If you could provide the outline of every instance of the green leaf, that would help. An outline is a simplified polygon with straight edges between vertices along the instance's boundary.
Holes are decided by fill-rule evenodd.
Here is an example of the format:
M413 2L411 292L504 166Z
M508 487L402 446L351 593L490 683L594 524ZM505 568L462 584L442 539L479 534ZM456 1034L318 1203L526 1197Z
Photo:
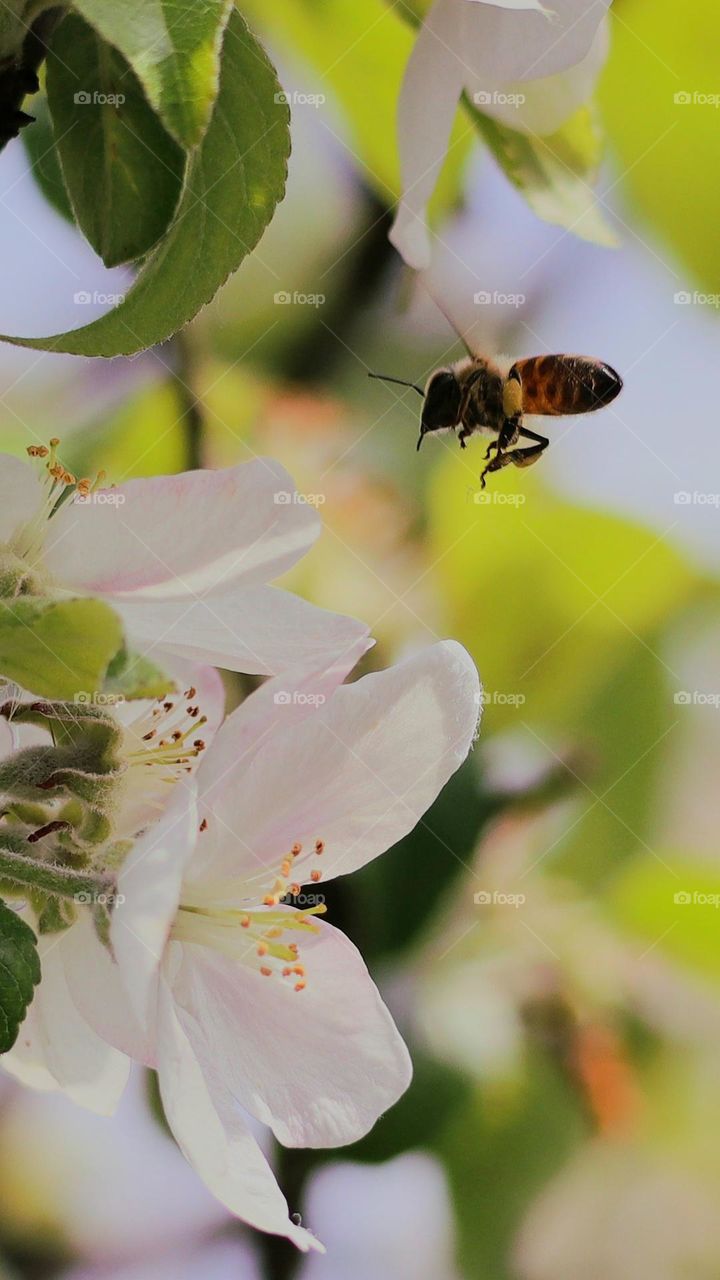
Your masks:
M178 142L188 149L198 144L208 124L218 89L222 35L232 7L231 0L122 0L75 0L75 7L106 41L120 51L133 68L145 91L148 100Z
M186 153L166 131L144 96L143 89L124 58L77 16L69 13L54 32L47 67L47 93L64 180L80 228L108 268L144 256L164 233L173 216L181 195Z
M439 565L436 584L446 603L444 629L468 647L481 672L490 701L486 708L483 735L500 727L521 729L523 722L533 725L547 743L549 725L576 742L579 716L626 661L628 652L653 643L653 634L692 599L700 584L671 542L625 519L553 499L543 488L542 469L503 472L495 488L505 501L478 502L477 482L469 486L484 450L471 446L465 454L448 452L433 473L430 514L430 561Z
M456 1113L437 1147L450 1176L458 1226L460 1273L468 1280L514 1280L517 1275L511 1260L514 1239L532 1201L587 1134L579 1103L553 1062L533 1049L528 1051L525 1079L513 1088L478 1090L471 1104ZM483 1194L482 1188L492 1188L492 1194Z
M316 6L303 0L244 0L243 11L285 51L293 62L302 57L315 73L298 88L329 96L339 105L349 127L350 139L345 149L348 161L361 167L363 178L388 204L402 194L395 124L398 96L415 37L408 20L407 4L390 5L384 0L323 0L321 19ZM445 162L429 207L434 221L445 214L460 198L462 176L473 139L472 130L458 113ZM330 140L345 145L328 113L331 108L322 101L318 106L319 119ZM298 105L297 112L312 110L308 105Z
M611 6L610 17L613 24L610 57L600 85L599 99L611 146L616 153L617 180L625 200L633 205L639 220L633 223L639 235L655 245L660 236L673 252L664 256L668 294L685 293L689 278L674 277L675 254L705 292L715 294L720 291L720 184L717 179L720 156L718 46L720 39L720 7L715 0L696 0L686 7L673 0L623 0L622 6ZM704 304L715 316L714 303L710 300ZM640 218L651 231L648 238Z
M720 977L720 874L715 862L660 848L653 856L639 856L615 882L610 899L610 906L614 919L637 938L637 954L649 952L675 960L716 982Z
M70 700L80 693L92 694L101 689L109 663L122 644L122 629L119 620L110 608L102 602L88 599L77 599L55 602L29 597L23 597L9 601L0 601L0 673L32 693L49 698Z
M4 903L0 901L0 1053L6 1053L12 1048L41 975L39 958L36 947L36 938L31 928L13 911Z
M46 96L42 94L33 99L32 110L36 122L30 128L23 130L21 137L29 159L34 179L44 196L57 213L75 226L75 218L64 181L55 142L55 137Z
M607 222L594 190L602 149L602 137L591 107L583 107L556 132L545 137L520 133L483 114L466 98L464 103L482 138L509 180L523 196L535 214L543 220L572 231L580 237L608 247L615 247L619 241Z
M108 356L133 354L167 339L197 314L256 245L284 193L289 149L289 113L286 104L275 100L280 90L273 67L237 12L233 11L225 34L220 92L208 130L189 167L185 191L169 233L150 255L135 284L117 308L80 329L43 338L3 337L14 345L81 355Z
M123 647L113 659L108 669L103 692L118 695L128 700L160 698L174 686L173 680L147 658Z
M26 12L29 6L28 0L5 0L0 9L0 58L4 58L12 55L19 49L26 37L28 28L26 20Z

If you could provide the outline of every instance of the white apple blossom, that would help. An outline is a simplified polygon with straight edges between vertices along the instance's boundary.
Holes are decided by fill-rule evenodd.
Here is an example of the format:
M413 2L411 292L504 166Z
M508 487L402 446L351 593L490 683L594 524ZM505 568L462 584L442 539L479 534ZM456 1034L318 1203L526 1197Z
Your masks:
M301 498L287 472L274 460L262 458L224 470L193 471L177 475L139 479L108 489L84 479L77 482L57 459L56 441L49 448L33 445L31 462L0 454L0 582L19 580L23 574L33 589L56 594L102 597L120 615L134 644L159 660L166 654L254 674L274 674L292 664L320 661L342 650L368 629L353 619L330 613L267 584L289 569L312 546L322 527L316 510Z
M218 671L170 658L170 672L179 682L178 691L155 702L144 700L115 703L111 711L123 728L118 754L125 768L117 783L117 797L113 815L113 838L127 839L138 835L160 817L170 800L174 784L187 781L223 719L224 691ZM27 1086L49 1092L60 1091L85 1108L107 1116L114 1112L127 1082L131 1060L97 1035L77 1010L65 965L66 955L74 953L75 929L84 941L92 931L83 915L65 932L38 936L42 978L13 1048L0 1058L4 1070ZM46 743L48 736L35 726L19 725L0 718L0 760L19 748ZM37 924L27 904L22 914L35 930ZM54 802L60 809L63 799Z
M44 973L60 964L73 1004L99 1036L157 1069L166 1115L182 1150L216 1196L233 1212L260 1229L285 1235L303 1249L315 1246L314 1237L294 1223L244 1114L264 1122L285 1145L335 1146L359 1139L408 1086L410 1057L356 949L345 936L319 918L324 909L317 885L365 865L411 830L470 750L480 711L480 686L474 665L462 647L447 641L389 670L338 686L358 653L328 671L311 670L267 682L225 721L187 787L178 787L161 820L138 841L120 873L112 931L115 964L97 941L87 917L62 935L44 961Z
M446 154L458 102L464 92L486 113L519 131L543 135L555 131L590 95L607 53L606 15L610 0L553 0L546 8L537 0L435 0L420 28L403 80L398 109L398 134L403 192L390 238L407 263L420 271L431 265L431 245L425 212Z

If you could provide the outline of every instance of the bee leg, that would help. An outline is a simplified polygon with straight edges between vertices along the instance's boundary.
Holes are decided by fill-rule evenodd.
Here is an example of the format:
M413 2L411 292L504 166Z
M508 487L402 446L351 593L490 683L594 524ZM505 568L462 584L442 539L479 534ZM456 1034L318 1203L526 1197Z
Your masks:
M523 468L531 465L539 459L549 445L549 441L543 439L543 442L535 445L516 449L505 455L508 460L512 462L515 466Z
M537 441L532 446L517 448L502 452L498 452L485 468L480 477L481 488L485 488L485 475L497 471L510 464L521 468L529 466L538 460L549 445L549 439L523 428L520 432L524 437Z
M494 439L489 445L486 451L485 455L485 459L488 460L493 452L499 449L499 441Z

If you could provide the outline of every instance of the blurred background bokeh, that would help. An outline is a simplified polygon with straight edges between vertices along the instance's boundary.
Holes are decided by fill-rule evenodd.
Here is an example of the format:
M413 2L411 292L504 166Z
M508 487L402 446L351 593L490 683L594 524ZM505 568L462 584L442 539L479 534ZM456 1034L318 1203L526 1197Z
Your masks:
M60 434L66 463L84 474L102 465L113 480L271 455L282 461L325 520L322 540L286 584L318 603L365 619L379 642L367 661L380 667L442 636L462 640L477 661L487 693L478 749L412 835L374 865L328 888L329 916L358 942L412 1048L416 1077L407 1095L362 1143L342 1152L270 1152L292 1208L327 1243L328 1256L302 1260L284 1242L244 1232L204 1191L165 1132L152 1080L139 1071L117 1118L102 1120L3 1080L0 1095L0 1277L284 1280L715 1280L720 1273L720 868L717 845L720 762L720 458L716 378L720 323L720 132L718 128L720 13L715 0L615 0L612 48L598 97L608 150L597 193L620 244L611 251L537 219L461 122L436 203L437 237L429 288L410 280L386 238L397 187L394 103L413 34L381 0L247 2L240 7L268 44L293 102L293 153L288 194L257 252L183 336L137 359L94 362L0 347L0 446L10 453ZM367 380L371 369L423 382L430 369L462 351L433 294L472 342L489 353L585 352L610 362L626 379L622 397L598 416L551 424L552 447L537 469L501 472L481 495L482 441L461 453L452 437L431 438L416 455L418 404L413 392ZM0 157L0 330L43 334L82 323L127 283L122 272L108 272L38 191L19 142Z

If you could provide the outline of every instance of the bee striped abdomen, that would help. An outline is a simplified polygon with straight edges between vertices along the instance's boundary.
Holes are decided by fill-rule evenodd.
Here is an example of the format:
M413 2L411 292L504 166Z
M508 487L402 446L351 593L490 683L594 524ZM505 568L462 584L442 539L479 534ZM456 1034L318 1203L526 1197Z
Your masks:
M552 416L583 414L605 406L615 399L622 387L622 379L608 364L588 357L567 355L544 355L517 361L509 375L518 374L521 380L523 409L524 413Z

